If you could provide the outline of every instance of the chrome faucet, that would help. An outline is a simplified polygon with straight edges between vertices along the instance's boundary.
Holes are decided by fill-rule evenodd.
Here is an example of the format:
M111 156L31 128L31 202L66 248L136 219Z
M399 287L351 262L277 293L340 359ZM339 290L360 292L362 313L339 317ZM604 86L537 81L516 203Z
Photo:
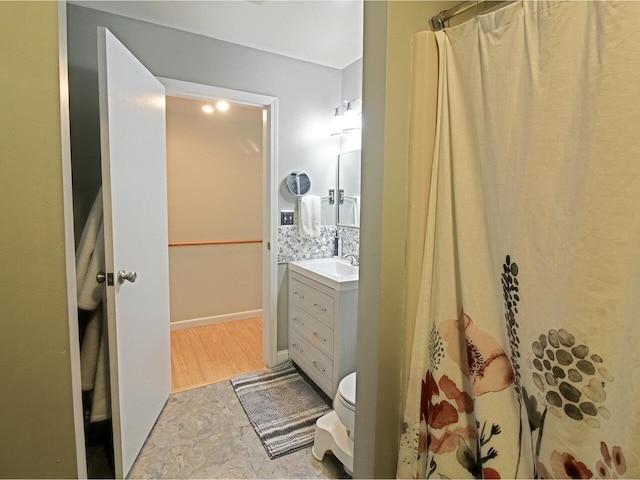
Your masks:
M343 256L343 259L350 259L350 264L353 266L359 266L359 260L357 255L353 254L348 254Z

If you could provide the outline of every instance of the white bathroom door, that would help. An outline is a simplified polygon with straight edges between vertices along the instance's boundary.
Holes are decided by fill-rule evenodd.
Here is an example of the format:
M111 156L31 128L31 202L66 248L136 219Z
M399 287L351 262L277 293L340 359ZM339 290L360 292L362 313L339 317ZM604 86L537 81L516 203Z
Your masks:
M104 206L105 260L108 275L107 306L111 393L116 478L125 478L169 396L171 383L169 309L167 203L165 126L165 91L163 86L106 28L98 28L100 124Z

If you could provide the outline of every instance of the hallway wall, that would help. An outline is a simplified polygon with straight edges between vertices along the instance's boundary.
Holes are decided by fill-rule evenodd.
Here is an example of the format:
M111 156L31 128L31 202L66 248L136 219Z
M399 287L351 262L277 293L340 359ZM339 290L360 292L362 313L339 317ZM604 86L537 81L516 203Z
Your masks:
M262 109L232 104L227 112L217 111L209 114L202 112L202 106L213 102L167 96L167 170L169 243L170 303L172 323L192 320L213 321L234 320L261 316L254 311L262 309L262 243L248 243L209 245L171 245L176 243L195 242L262 240L263 172L262 132L263 126Z

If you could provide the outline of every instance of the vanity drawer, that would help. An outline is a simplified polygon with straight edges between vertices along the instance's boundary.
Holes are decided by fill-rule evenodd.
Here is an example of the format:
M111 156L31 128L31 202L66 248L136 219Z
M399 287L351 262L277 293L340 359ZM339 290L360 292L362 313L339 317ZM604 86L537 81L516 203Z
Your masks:
M306 340L320 350L330 358L333 358L333 330L304 311L296 307L292 306L290 312L290 326Z
M293 329L289 329L289 353L291 360L295 362L327 395L333 396L332 386L333 382L333 362L329 359L319 350L305 340Z
M331 297L293 278L290 278L289 295L291 305L297 307L313 316L328 326L333 328L334 320L334 299Z

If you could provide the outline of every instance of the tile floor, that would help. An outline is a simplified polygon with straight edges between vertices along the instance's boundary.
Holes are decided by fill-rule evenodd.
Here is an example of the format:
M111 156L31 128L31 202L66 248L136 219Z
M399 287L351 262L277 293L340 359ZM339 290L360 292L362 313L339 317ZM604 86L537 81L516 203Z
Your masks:
M235 394L229 381L219 383L171 395L165 407L130 472L129 478L177 479L196 478L205 479L226 478L230 479L281 478L322 478L326 479L349 478L334 455L327 455L321 463L312 458L310 447L273 460L269 458Z

